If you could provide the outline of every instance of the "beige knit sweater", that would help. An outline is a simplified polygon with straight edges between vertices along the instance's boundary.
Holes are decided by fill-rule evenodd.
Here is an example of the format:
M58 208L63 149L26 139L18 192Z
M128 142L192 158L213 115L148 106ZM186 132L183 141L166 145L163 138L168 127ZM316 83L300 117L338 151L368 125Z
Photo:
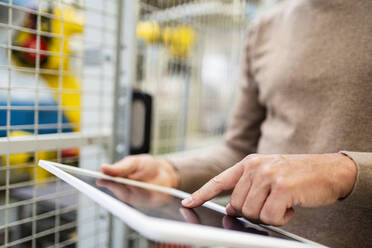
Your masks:
M328 207L309 209L297 208L294 218L283 228L291 232L332 247L372 247L372 152L372 132L372 0L294 0L283 2L257 20L249 28L246 41L243 79L227 131L224 145L208 156L173 161L181 175L181 189L192 192L197 189L212 177L234 164L250 153L282 154L325 153L344 151L358 164L358 177L353 192L346 199Z

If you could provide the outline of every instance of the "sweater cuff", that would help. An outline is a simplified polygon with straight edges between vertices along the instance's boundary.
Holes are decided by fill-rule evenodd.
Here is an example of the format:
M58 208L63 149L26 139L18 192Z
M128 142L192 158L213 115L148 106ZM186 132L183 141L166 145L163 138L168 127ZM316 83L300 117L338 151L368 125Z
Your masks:
M341 153L347 156L354 161L357 166L357 177L352 191L347 197L342 200L343 203L348 203L362 207L368 208L372 207L371 201L372 195L372 153L362 152L341 151Z
M179 176L178 189L190 193L192 193L197 190L205 183L211 178L211 172L209 168L205 166L200 166L201 162L194 158L167 158L168 161L173 165Z

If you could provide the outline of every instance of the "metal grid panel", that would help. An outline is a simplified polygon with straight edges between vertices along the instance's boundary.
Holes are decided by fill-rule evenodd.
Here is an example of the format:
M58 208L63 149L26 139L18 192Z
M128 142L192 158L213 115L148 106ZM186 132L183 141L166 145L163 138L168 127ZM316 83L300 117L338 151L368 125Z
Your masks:
M0 166L0 247L104 247L109 245L109 217L107 213L71 188L37 167L37 160L44 159L61 162L91 169L97 169L100 164L109 161L108 150L110 144L113 121L113 94L117 45L117 1L92 0L88 1L74 0L32 0L28 1L2 0L0 6Z
M167 1L141 0L139 22L137 28L138 44L137 71L137 79L135 87L151 93L154 97L155 106L154 115L152 152L156 154L173 152L212 144L220 140L226 124L226 120L234 97L234 93L240 74L240 60L244 31L251 16L258 6L258 1L230 0L226 1L204 0L191 1L171 0Z

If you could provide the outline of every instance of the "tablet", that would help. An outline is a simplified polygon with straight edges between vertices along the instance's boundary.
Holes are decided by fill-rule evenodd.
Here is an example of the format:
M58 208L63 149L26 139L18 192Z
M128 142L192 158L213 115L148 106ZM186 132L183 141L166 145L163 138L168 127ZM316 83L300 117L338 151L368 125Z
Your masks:
M192 209L182 207L181 200L189 196L189 194L178 190L145 183L122 178L108 176L96 171L87 170L51 162L41 160L38 165L65 181L112 213L133 229L149 239L160 242L171 242L202 246L255 247L325 247L313 242L275 228L254 224L244 219L227 216L224 207L209 201L202 206Z

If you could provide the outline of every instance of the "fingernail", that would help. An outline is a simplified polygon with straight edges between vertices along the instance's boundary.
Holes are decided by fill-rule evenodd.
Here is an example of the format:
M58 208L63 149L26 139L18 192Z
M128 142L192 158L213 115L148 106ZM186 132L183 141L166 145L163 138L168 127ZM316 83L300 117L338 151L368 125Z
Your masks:
M230 203L226 206L226 214L232 216L238 216L238 214L236 210L232 207Z
M182 201L182 205L186 206L190 206L193 202L193 201L192 197L189 197L183 200Z

